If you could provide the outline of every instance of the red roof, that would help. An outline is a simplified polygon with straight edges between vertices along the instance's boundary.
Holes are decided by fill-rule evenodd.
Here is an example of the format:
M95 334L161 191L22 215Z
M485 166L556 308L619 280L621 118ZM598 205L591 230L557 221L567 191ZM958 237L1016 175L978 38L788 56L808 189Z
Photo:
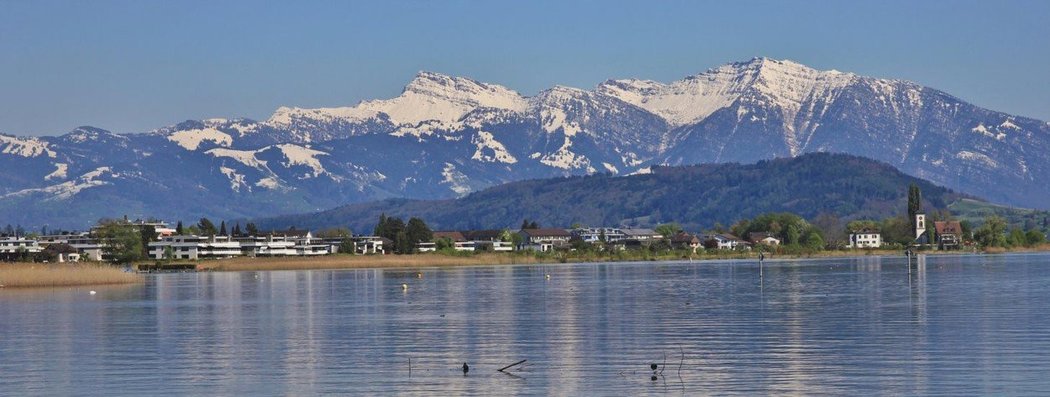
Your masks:
M437 231L432 233L433 240L436 240L446 238L455 242L459 242L468 241L465 237L461 232L455 231Z
M936 234L961 234L962 230L961 225L959 221L935 221L934 223Z

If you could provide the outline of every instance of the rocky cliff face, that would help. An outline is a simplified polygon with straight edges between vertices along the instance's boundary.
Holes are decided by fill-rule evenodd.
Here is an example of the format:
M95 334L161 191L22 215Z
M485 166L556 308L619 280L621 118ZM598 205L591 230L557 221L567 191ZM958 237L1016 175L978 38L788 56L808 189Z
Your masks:
M650 165L753 161L816 152L840 152L881 160L909 173L957 190L1009 205L1049 208L1050 187L1040 181L1050 180L1050 123L982 109L947 94L906 81L876 79L835 71L819 71L794 62L760 58L729 64L668 84L643 80L609 80L590 91L558 86L529 98L502 86L422 71L393 99L366 101L350 107L307 109L281 107L268 120L218 119L185 122L141 134L116 134L87 126L58 137L24 138L0 135L0 221L30 225L81 227L104 216L154 216L171 219L252 217L319 210L347 203L394 197L423 198L458 197L493 185L524 179L597 173L627 174L648 172Z

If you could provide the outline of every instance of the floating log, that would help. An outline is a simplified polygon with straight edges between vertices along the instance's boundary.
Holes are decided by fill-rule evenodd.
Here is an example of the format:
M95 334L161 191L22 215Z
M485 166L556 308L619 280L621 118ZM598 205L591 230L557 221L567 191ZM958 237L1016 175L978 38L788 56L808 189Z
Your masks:
M528 359L524 359L515 363L511 364L499 369L498 372L505 372L506 369L519 365L526 362L527 360Z

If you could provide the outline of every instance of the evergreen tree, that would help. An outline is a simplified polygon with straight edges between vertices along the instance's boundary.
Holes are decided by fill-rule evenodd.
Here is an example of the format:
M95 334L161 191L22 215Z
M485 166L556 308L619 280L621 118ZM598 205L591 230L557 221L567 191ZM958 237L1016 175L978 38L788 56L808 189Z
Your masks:
M224 219L221 223L219 231L219 235L226 236L228 235L225 222Z
M529 229L530 227L529 221L526 219L524 219L520 229Z
M242 232L238 221L234 226L232 230L232 234L234 237L238 237L242 236Z
M245 231L248 236L257 236L259 235L259 231L256 225L257 224L251 223L253 222L248 222L246 225Z
M912 230L915 230L916 226L917 226L915 222L916 215L922 212L922 200L920 188L916 184L912 183L909 187L908 198L908 207L907 207L910 225Z
M405 229L406 243L409 246L404 249L404 253L414 252L418 244L422 242L427 242L433 239L432 232L423 220L419 218L414 217L409 220Z
M535 221L532 221L529 225L529 229L538 229L540 228L539 224Z
M212 236L216 235L218 231L213 223L209 219L205 217L206 218L201 218L197 226L201 235Z
M179 235L183 235L184 233L184 229L182 221L181 220L177 222L176 227L176 234Z

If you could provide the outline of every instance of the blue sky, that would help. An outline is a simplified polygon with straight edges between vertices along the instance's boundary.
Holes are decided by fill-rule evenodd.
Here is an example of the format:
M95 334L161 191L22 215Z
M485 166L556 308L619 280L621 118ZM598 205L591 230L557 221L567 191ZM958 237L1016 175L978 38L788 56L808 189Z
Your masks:
M395 96L418 70L431 70L505 85L528 95L557 84L589 88L606 79L636 77L669 82L725 63L760 56L793 60L822 69L836 69L865 75L913 80L995 110L1050 120L1050 1L930 1L748 1L719 3L662 1L496 2L470 1L347 2L147 1L52 1L0 0L0 132L18 135L61 135L79 125L91 125L117 132L140 132L188 119L215 117L267 118L278 105L309 107L350 105L360 100Z

